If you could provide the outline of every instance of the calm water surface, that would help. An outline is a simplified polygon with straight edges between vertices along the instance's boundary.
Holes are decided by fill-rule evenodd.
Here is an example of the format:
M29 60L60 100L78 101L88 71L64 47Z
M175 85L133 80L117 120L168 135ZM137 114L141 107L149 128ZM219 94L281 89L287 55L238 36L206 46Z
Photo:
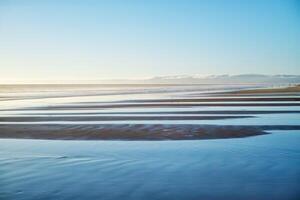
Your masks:
M0 199L121 199L151 200L158 199L300 199L300 131L281 131L268 135L239 139L204 140L192 141L145 141L141 142L127 141L57 141L0 139Z
M239 199L284 199L295 200L300 198L300 131L273 131L272 134L239 139L200 140L190 141L64 141L13 139L0 139L0 200L58 200L88 200L92 199L111 200L160 200ZM267 106L237 107L233 106L221 107L204 106L143 108L139 107L125 108L97 109L49 110L47 106L89 104L108 102L126 100L165 98L183 98L196 94L195 98L203 92L217 91L247 88L247 86L223 86L217 85L211 86L203 85L201 86L154 86L148 87L116 86L94 86L90 87L84 86L36 86L32 88L28 86L10 86L0 87L0 117L58 116L79 116L82 112L84 116L116 116L122 116L117 112L129 112L125 116L146 116L154 114L136 114L136 112L213 111L235 111L239 110L250 111L300 111L300 106ZM37 119L29 122L19 122L9 121L0 123L13 125L19 123L30 124L47 123L108 124L106 123L177 124L248 125L300 125L300 113L284 114L252 114L250 118L214 120L180 120L116 121L62 121L41 122ZM34 109L40 105L41 109Z

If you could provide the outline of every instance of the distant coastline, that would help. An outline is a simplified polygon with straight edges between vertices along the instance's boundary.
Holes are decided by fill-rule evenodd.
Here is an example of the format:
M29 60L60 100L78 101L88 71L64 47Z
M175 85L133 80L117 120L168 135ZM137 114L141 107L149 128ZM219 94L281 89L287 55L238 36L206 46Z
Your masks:
M278 88L271 88L263 89L265 88L259 89L243 90L232 92L226 93L229 94L234 94L238 95L249 94L275 94L280 93L278 94L287 93L300 93L300 85L296 85L294 86Z
M159 76L147 78L137 78L139 79L131 78L127 78L122 79L114 78L110 79L88 80L50 80L3 80L5 79L0 80L0 85L40 84L45 84L43 85L51 84L62 85L73 84L77 85L84 84L95 84L118 85L116 84L125 85L139 84L144 85L179 85L183 84L187 85L202 84L273 84L277 85L282 84L284 85L289 84L300 84L300 75L289 75L281 74L273 75L255 74L221 75L199 75L185 75L163 76Z

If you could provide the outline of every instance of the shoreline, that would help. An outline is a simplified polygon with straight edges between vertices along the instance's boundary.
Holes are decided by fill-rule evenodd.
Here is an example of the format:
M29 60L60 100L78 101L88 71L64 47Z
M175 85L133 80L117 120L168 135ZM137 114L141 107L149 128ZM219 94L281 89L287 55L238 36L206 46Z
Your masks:
M225 116L67 116L69 117L63 116L64 117L54 116L51 117L45 116L29 117L25 116L15 117L17 116L12 116L0 117L0 122L31 122L64 121L122 121L126 120L139 121L143 121L148 120L146 121L159 120L211 120L232 119L247 118L251 118L254 116L229 116L223 115Z
M300 98L296 97L279 97L275 98L267 97L262 98L253 96L252 98L248 97L243 98L244 93L253 95L258 94L275 94L279 91L283 93L300 91L300 85L294 87L267 89L243 90L227 93L223 93L220 98L214 98L211 94L203 98L194 98L140 99L133 99L125 101L100 102L84 102L77 104L54 105L37 107L27 107L11 109L3 109L0 111L42 111L42 113L32 113L26 116L21 114L9 116L10 115L0 117L0 138L41 139L66 140L171 140L190 140L211 139L240 138L260 135L269 134L271 130L300 130L300 125L267 125L263 126L257 125L209 125L201 124L201 120L220 120L250 118L256 118L255 114L277 114L292 113L299 114L300 110L276 110L275 106L290 107L300 106ZM190 111L186 110L178 111L144 111L140 112L132 111L122 111L121 108L153 108L151 107L162 108L191 108L196 109ZM48 122L62 121L68 121L72 122L81 121L85 122L92 121L102 121L102 124L25 124L32 122ZM164 124L163 120L199 120L199 124L189 124L185 122L182 124ZM159 124L127 124L125 120L142 121L160 120ZM229 109L223 110L202 110L203 107L213 108L214 107L226 107ZM79 110L86 109L85 115L80 115L80 111L77 112L78 116L72 116L77 111L69 111L74 109ZM93 116L93 112L88 112L95 109L103 109L104 112L96 112L101 116ZM243 107L257 107L257 110L244 110ZM212 115L189 116L184 114L210 114ZM269 110L260 110L260 107L269 107ZM53 113L50 111L65 111L65 113ZM241 107L236 110L230 110L230 107ZM109 121L118 121L117 124L109 124ZM159 114L170 114L170 116L163 116ZM138 114L144 114L147 116L138 116ZM122 116L122 114L129 114L129 116ZM221 93L213 93L217 96ZM18 124L18 122L24 122L24 124ZM108 116L111 114L115 114L115 116ZM232 96L225 96L228 94Z
M267 126L245 126L223 125L197 125L179 124L177 125L173 124L169 125L163 124L108 124L86 125L72 125L68 124L60 125L25 125L16 124L12 125L0 125L0 138L23 139L40 139L63 140L128 140L132 141L139 140L191 140L212 139L241 138L269 134L271 130L300 130L300 126L273 125Z
M294 103L261 103L257 104L253 103L182 103L178 102L180 103L157 103L133 104L129 103L123 104L118 104L96 105L72 105L56 106L34 107L23 108L15 109L14 108L10 109L0 109L0 111L17 111L38 110L69 110L80 109L78 110L85 109L104 109L125 108L156 108L183 107L236 107L285 107L300 106L300 102Z
M249 95L264 94L268 95L269 94L281 94L298 93L299 95L300 91L300 85L296 85L294 86L278 88L270 88L252 89L241 90L230 92L226 92L221 94L227 95L225 94L240 95Z

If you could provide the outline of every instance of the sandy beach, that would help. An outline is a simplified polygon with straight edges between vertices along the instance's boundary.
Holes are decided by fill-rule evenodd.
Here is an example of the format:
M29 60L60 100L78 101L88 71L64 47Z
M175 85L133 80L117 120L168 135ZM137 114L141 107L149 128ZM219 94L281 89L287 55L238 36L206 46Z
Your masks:
M292 117L300 113L298 109L300 97L288 95L291 92L299 92L299 86L293 87L268 89L240 90L233 92L213 93L205 94L200 97L187 98L183 91L177 92L175 97L170 98L171 93L164 97L151 98L151 96L146 98L132 98L126 96L126 99L121 100L101 101L89 100L63 103L63 105L50 103L43 106L37 106L34 104L12 108L1 109L3 113L8 112L0 117L0 138L25 138L36 139L101 140L184 140L207 139L230 138L248 137L257 135L268 134L270 130L299 130L299 126L296 124L275 123L271 124L259 124L261 117L265 117L268 121L268 116L279 115L290 115ZM254 94L277 94L273 97L257 96ZM252 96L241 97L241 94L251 94ZM35 100L24 99L30 102ZM44 94L39 98L44 99ZM194 88L193 93L198 92ZM60 95L59 99L64 99ZM215 97L216 94L220 96ZM56 98L52 96L51 99Z
M11 121L18 122L32 122L37 121L41 122L46 121L123 121L132 120L136 121L153 120L217 120L223 119L244 118L249 118L252 116L126 116L122 117L118 116L101 116L103 117L97 116L87 116L65 117L67 116L61 117L44 117L38 116L40 117L0 117L0 122L7 122Z
M300 90L300 85L296 85L296 86L285 87L275 88L257 89L247 90L243 90L231 92L230 92L226 94L243 95L255 95L260 94L264 95L273 94L277 94L286 95L290 93L294 93L299 94Z
M0 138L12 138L35 139L47 139L70 140L185 140L208 139L240 138L266 134L270 134L266 131L281 130L300 130L300 126L224 126L202 125L171 125L157 124L145 125L141 124L137 125L127 124L118 125L114 124L92 125L63 125L59 124L43 125L22 125L0 125Z

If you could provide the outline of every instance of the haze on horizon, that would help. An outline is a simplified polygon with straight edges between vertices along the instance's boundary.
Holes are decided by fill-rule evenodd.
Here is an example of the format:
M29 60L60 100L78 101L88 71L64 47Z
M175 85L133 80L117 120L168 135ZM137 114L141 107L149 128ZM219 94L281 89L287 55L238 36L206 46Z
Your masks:
M162 0L143 1L127 0L95 1L47 0L43 1L31 0L26 1L16 0L1 0L0 5L0 82L10 81L59 80L137 79L148 77L170 75L191 74L263 74L300 74L300 3L296 0L213 0L209 1L177 0L172 1Z

